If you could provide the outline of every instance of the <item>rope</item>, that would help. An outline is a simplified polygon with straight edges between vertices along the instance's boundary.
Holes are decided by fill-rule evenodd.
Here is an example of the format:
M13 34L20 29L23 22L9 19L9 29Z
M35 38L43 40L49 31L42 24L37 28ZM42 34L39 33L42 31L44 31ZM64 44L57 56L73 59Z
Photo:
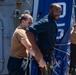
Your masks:
M57 48L53 48L56 50L60 52L64 53L69 56L70 56L70 53L68 53L64 51Z
M70 45L70 42L69 42L65 44L55 44L55 46L61 46L66 45Z
M76 5L72 5L75 7L76 9Z
M67 54L69 57L70 55L71 54L64 51L57 48L53 48L56 50L63 53ZM65 44L55 44L55 46L61 46L70 45L70 42L69 42Z

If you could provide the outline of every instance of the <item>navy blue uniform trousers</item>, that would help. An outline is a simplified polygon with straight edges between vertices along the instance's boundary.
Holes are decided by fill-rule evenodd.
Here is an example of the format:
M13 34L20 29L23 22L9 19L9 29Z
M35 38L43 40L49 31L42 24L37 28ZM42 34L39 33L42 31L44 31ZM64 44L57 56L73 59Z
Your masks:
M10 57L8 61L7 67L9 74L7 75L26 75L25 72L25 70L23 66L21 66L25 63L26 66L26 61L25 59L23 64L23 59L19 59L11 57ZM29 73L28 70L29 72L29 67L27 67L27 72L28 73ZM30 74L28 74L26 74L28 75Z

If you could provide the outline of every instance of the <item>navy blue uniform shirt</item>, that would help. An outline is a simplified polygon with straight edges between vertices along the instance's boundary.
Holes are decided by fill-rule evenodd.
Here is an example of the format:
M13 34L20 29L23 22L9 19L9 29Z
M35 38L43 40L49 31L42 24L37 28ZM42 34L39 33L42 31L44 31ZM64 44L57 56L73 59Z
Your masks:
M37 39L37 41L38 45L41 50L53 50L55 44L57 31L57 25L56 24L52 19L50 15L48 15L46 16L39 21L35 23L26 30L28 30L36 35Z

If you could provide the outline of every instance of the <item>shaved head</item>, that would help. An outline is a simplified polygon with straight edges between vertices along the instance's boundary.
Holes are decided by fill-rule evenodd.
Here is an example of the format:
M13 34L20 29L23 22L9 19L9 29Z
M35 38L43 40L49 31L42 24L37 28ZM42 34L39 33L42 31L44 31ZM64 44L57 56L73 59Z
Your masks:
M60 8L58 9L62 10L61 6L57 3L53 3L50 5L50 9L55 7L56 8Z
M49 11L50 15L54 21L58 19L62 10L62 7L57 3L52 3L50 6L50 13Z

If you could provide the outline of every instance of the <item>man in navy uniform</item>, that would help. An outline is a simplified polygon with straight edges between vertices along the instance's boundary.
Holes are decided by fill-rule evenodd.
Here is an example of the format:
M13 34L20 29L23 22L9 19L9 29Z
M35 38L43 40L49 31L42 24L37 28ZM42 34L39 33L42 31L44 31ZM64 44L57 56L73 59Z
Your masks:
M57 3L52 3L50 6L50 10L48 15L47 15L37 22L33 24L33 25L28 28L26 32L29 40L32 45L34 50L35 50L35 55L38 56L34 58L36 59L38 64L40 65L38 65L39 67L39 73L38 71L39 74L37 75L41 75L40 67L41 68L45 68L46 72L48 70L47 65L47 61L49 65L50 64L49 66L53 66L54 55L53 55L56 38L57 31L58 29L56 23L56 21L59 17L62 9L60 5ZM47 75L51 75L51 72L50 73ZM50 71L52 70L50 69L49 67Z

